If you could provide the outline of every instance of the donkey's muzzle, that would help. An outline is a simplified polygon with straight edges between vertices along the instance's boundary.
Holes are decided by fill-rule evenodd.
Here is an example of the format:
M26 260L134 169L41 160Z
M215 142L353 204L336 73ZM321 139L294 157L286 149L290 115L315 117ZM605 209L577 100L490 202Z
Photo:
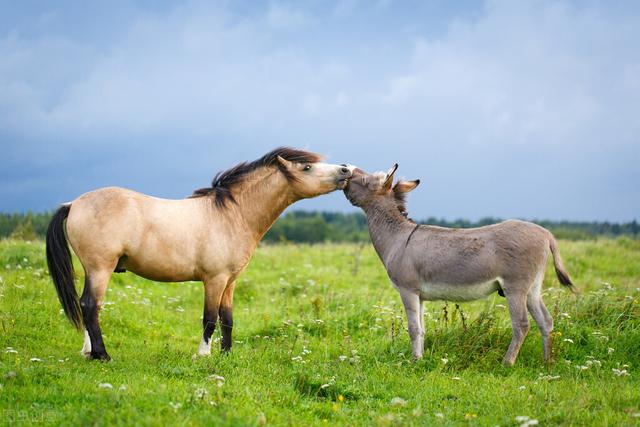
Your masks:
M338 189L343 189L347 186L349 178L351 178L353 171L355 167L347 164L342 164L339 170L339 176L337 180L336 185Z

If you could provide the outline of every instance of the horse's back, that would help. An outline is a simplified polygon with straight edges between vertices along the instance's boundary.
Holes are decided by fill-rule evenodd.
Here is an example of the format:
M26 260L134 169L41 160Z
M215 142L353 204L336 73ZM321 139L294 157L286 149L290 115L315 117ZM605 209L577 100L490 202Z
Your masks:
M179 246L181 250L189 250L183 242L185 237L190 235L190 228L198 224L198 216L189 200L171 200L152 197L127 189L115 187L105 187L84 194L72 202L66 227L71 245L83 263L116 263L124 253L133 258L147 252L147 256L161 249L172 248Z

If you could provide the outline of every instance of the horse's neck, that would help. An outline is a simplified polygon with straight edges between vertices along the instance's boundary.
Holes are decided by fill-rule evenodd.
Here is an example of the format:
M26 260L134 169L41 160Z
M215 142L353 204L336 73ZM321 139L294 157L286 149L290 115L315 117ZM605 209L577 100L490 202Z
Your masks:
M407 232L411 232L415 225L406 219L399 211L394 202L384 199L380 199L364 209L366 214L369 231L372 242L375 249L385 266L390 259L393 251L400 239L406 239Z
M235 208L238 216L242 218L249 230L258 242L287 207L297 200L293 193L287 180L277 169L264 167L255 171L232 191L237 204Z

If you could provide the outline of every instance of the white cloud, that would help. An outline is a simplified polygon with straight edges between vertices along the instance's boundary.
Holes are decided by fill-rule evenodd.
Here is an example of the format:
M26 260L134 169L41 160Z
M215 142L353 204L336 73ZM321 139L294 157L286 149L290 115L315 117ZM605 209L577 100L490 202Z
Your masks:
M500 184L496 191L517 198L519 189L507 188L511 175L526 170L539 176L517 181L532 192L560 184L575 189L574 209L565 215L575 217L597 182L603 194L619 183L615 175L634 178L637 174L624 160L638 154L640 124L636 116L640 108L640 14L593 3L487 1L481 14L451 19L436 36L424 24L426 16L397 13L402 4L382 2L377 9L364 2L343 0L322 9L314 3L271 2L267 6L240 13L229 4L187 3L168 10L140 13L101 44L71 33L48 34L45 30L59 12L42 13L37 34L31 35L15 30L0 36L0 133L13 135L25 142L10 155L24 151L24 159L41 149L42 141L98 147L130 139L148 150L163 144L162 135L200 142L219 138L234 139L233 149L258 142L266 147L276 144L305 145L374 169L388 167L389 153L378 159L382 149L370 150L371 144L382 144L403 162L407 176L442 175L448 190L473 193ZM545 201L522 201L524 213L482 205L477 207L478 215L489 214L532 216ZM447 201L444 186L417 210L418 217L433 213L430 202ZM444 215L464 215L462 196L440 211ZM367 13L403 23L388 28L376 21L367 27ZM576 163L568 174L558 158L564 156ZM446 175L454 158L458 176ZM559 170L565 172L562 178L550 177ZM620 193L616 200L630 199Z

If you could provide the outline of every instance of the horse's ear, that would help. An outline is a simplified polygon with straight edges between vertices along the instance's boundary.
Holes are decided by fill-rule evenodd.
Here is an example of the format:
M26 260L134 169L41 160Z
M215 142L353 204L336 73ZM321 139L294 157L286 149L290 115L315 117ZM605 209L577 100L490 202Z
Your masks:
M418 179L419 180L407 181L399 181L394 185L393 190L394 192L399 193L407 193L413 190L420 184L420 180Z
M292 168L292 162L288 161L279 155L277 156L277 160L281 167L285 169L286 170L288 170Z
M390 190L393 182L394 176L395 173L398 167L397 163L392 166L387 173L385 180L382 187L385 190Z

